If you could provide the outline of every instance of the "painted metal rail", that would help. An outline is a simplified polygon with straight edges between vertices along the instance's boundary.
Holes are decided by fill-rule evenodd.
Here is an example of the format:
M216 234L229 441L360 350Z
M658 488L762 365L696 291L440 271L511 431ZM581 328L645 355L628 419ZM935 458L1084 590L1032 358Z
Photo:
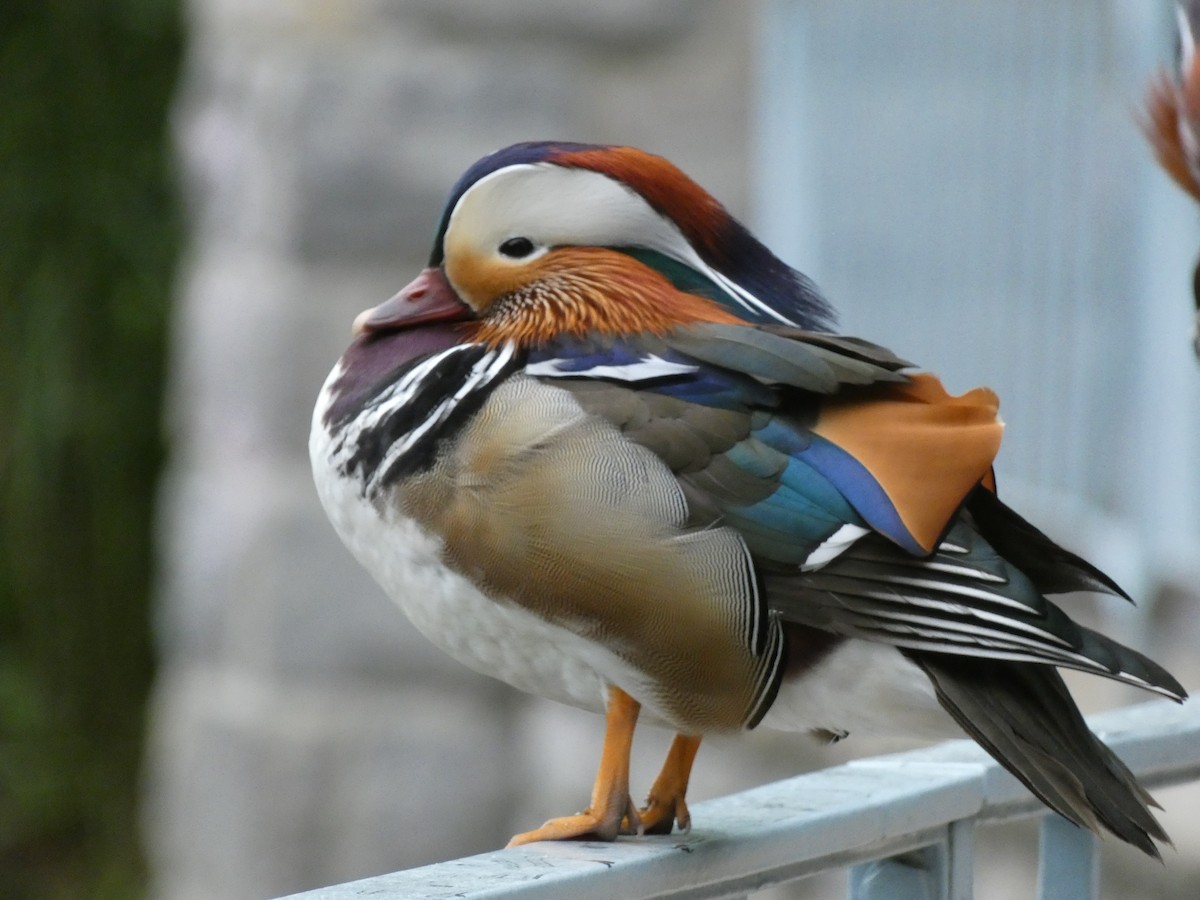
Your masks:
M972 742L957 741L922 750L862 760L692 806L693 831L688 835L620 839L613 844L585 842L537 845L475 856L293 895L290 900L438 900L445 898L624 898L732 898L832 869L850 867L849 889L851 900L966 900L972 896L976 825L1042 815L1038 896L1047 900L1092 900L1099 897L1099 840L1052 814ZM1181 706L1163 700L1089 718L1092 728L1120 755L1146 786L1156 787L1200 779L1200 701L1191 701Z

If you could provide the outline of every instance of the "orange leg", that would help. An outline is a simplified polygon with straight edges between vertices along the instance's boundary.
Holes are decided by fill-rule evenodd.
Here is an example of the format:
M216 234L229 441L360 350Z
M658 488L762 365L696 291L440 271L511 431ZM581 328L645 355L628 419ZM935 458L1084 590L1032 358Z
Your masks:
M640 812L640 827L629 828L629 823L624 823L628 833L670 834L676 822L685 834L691 829L690 816L685 800L692 766L702 738L679 733L675 736L661 770L648 795L646 805Z
M621 828L623 820L632 821L635 831L638 827L639 816L629 796L629 773L632 739L641 705L618 687L610 687L606 715L606 729L601 759L589 806L583 813L552 819L537 829L514 836L507 846L512 847L544 840L560 840L586 837L609 841L614 840Z

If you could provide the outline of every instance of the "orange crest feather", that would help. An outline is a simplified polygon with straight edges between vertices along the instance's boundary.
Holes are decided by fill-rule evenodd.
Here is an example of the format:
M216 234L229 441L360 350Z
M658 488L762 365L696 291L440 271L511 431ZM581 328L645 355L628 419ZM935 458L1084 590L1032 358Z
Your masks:
M1180 90L1167 75L1163 74L1150 86L1147 99L1150 120L1142 122L1142 129L1150 143L1161 166L1179 186L1200 202L1200 187L1189 161L1180 130L1181 116L1180 103L1185 101ZM1200 79L1189 79L1196 84L1191 93L1200 99ZM1197 105L1194 101L1189 106Z

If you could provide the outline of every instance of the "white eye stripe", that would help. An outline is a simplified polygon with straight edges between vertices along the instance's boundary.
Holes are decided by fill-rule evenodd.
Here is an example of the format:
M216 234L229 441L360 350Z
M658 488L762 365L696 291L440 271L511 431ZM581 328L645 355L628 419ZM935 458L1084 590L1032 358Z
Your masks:
M699 255L674 222L654 209L642 196L623 183L597 172L542 163L522 163L501 168L479 179L463 193L450 213L443 241L446 252L464 251L480 258L497 258L499 246L518 235L531 241L539 254L555 246L644 247L687 265L712 281L728 295L729 299L756 316L765 315L787 325L797 324L709 265ZM535 258L533 253L521 259Z
M464 239L472 246L496 246L517 234L543 245L615 246L634 242L679 258L681 254L694 253L677 227L655 211L635 192L610 178L590 170L570 169L545 163L511 165L488 174L466 190L455 205L448 222L445 241L448 247Z

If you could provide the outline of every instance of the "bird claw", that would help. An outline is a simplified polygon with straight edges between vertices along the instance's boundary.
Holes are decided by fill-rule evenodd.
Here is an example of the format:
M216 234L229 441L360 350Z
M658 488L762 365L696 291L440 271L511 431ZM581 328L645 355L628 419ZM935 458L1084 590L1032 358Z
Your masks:
M645 827L642 817L633 801L631 797L627 797L627 804L626 813L621 823L620 830L620 834L635 834L640 837L645 833Z

